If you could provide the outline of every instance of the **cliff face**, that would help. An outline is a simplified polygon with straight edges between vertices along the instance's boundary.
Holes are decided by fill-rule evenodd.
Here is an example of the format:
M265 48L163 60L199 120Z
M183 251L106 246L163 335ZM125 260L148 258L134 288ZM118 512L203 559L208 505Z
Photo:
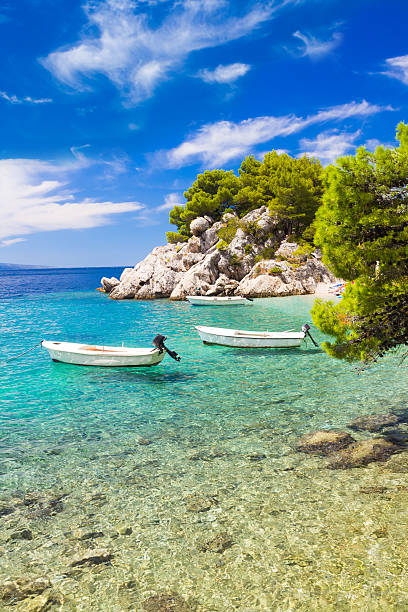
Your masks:
M320 282L328 283L336 280L321 261L319 253L302 254L295 243L287 242L278 220L270 216L265 206L249 213L241 219L227 212L221 221L214 223L210 217L200 217L191 223L192 236L188 242L157 247L142 261L133 268L126 268L119 279L102 277L101 285L112 299L143 299L166 298L181 300L200 289L201 295L245 295L253 297L263 297L313 293Z

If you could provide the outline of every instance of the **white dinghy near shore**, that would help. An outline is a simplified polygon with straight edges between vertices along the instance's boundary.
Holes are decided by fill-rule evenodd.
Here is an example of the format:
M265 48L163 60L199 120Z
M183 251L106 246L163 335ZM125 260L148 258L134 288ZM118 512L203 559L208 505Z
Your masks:
M306 335L310 335L308 325L304 325L301 332L295 332L291 330L282 332L257 331L241 330L201 326L195 327L200 337L204 344L213 344L231 347L246 348L294 348L300 346Z
M253 300L242 296L218 297L220 296L186 296L186 298L192 305L201 306L222 306L245 305L249 305L253 303Z
M149 367L157 365L163 360L166 352L176 361L180 361L180 357L174 351L170 351L164 344L165 336L157 335L153 341L154 348L135 348L120 346L90 345L78 343L49 341L43 340L41 345L47 349L53 361L66 363L76 365L106 367Z

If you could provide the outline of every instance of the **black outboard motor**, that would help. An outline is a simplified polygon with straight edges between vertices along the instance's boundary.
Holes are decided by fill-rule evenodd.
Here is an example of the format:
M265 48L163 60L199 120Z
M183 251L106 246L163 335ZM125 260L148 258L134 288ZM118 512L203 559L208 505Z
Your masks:
M314 345L314 346L318 347L318 345L314 340L311 335L309 331L310 330L310 326L308 324L304 324L302 327L302 331L311 339Z
M164 336L159 334L153 339L153 344L160 352L161 354L164 350L170 357L179 362L181 359L179 355L174 351L169 350L165 345L164 342L168 338Z

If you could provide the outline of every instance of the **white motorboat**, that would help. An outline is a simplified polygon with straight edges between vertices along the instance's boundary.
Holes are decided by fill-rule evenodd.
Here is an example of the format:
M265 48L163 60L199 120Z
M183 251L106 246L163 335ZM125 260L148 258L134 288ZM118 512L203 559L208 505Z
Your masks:
M256 331L241 330L201 326L195 327L200 337L204 344L213 344L231 347L250 348L286 348L299 347L307 334L311 337L308 331L309 326L304 325L301 332L290 330L282 332Z
M222 306L245 305L250 305L254 301L243 296L232 296L228 297L212 296L186 296L186 298L192 305L201 306Z
M78 343L49 341L43 340L41 345L47 349L53 361L77 365L107 367L148 367L158 365L163 359L167 352L175 361L180 361L180 357L174 352L169 350L164 344L165 337L159 335L153 340L154 348L136 348L120 346L91 345Z

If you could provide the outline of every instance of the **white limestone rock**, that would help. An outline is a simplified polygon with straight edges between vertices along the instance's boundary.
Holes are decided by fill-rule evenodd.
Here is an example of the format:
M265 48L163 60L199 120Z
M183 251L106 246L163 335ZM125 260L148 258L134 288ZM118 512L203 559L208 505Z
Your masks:
M106 278L108 277L102 277L101 282L102 287L106 293L110 293L120 282L116 277Z
M197 218L190 222L190 230L194 237L195 236L199 236L210 227L211 221L210 223L211 218L207 217L197 217Z
M188 295L194 294L197 287L200 287L202 293L206 292L216 281L218 279L219 275L218 263L220 259L220 251L215 249L211 252L206 254L203 260L192 266L182 277L171 293L170 299L175 300L179 300L183 299Z

